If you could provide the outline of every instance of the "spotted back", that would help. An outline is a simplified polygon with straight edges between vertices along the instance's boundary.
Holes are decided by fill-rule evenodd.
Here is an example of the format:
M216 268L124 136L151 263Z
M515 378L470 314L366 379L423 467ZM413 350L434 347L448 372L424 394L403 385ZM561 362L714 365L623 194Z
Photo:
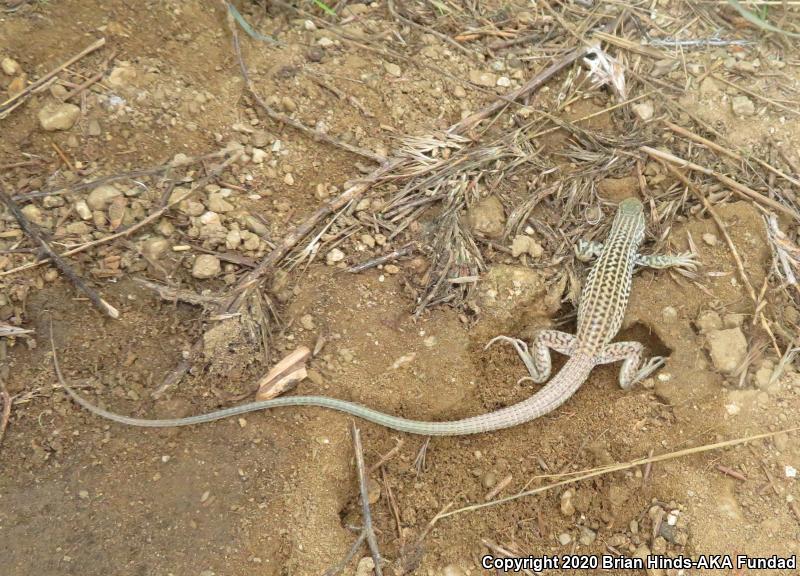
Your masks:
M578 311L577 342L580 350L592 355L598 354L616 335L622 324L630 293L635 259L645 234L645 220L642 203L637 198L627 198L620 203L610 232L600 255L590 271L583 289Z

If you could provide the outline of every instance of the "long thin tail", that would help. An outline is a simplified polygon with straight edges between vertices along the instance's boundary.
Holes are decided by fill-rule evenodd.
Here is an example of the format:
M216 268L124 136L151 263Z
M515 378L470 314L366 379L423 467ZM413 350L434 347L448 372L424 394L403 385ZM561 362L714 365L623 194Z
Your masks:
M195 416L172 419L144 419L129 417L111 412L90 403L62 381L62 385L75 402L96 415L122 424L143 427L173 427L194 425L261 410L292 406L317 406L343 412L386 427L403 432L422 435L455 436L488 432L510 427L535 419L552 411L569 399L587 378L594 364L590 359L584 356L576 355L571 358L551 381L530 398L511 406L486 414L449 422L431 422L412 420L389 415L356 403L320 396L296 396L249 403Z

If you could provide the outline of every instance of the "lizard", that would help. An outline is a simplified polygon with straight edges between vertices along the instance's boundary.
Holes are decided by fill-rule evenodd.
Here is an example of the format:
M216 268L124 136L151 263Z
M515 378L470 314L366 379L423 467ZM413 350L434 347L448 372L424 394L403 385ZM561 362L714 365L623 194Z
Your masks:
M576 335L549 329L538 331L531 342L531 351L525 341L501 335L491 339L486 348L499 341L511 343L531 376L523 378L542 383L548 380L551 370L550 350L569 355L569 359L555 376L534 395L525 400L489 413L452 421L419 421L386 414L356 403L323 396L293 396L248 403L194 416L171 419L146 419L129 417L108 411L91 403L64 383L55 359L56 370L62 385L75 402L94 414L121 424L145 427L172 427L199 424L260 410L292 406L316 406L346 413L397 431L428 436L458 436L495 431L528 422L551 412L567 401L587 379L594 366L623 361L619 376L619 384L625 391L664 365L664 358L656 356L643 363L643 345L638 342L611 342L621 327L631 290L633 272L638 267L694 269L696 262L691 252L675 255L641 255L639 249L644 240L646 224L642 202L632 197L620 201L606 243L580 241L575 246L576 255L582 260L596 259L585 282L578 305Z

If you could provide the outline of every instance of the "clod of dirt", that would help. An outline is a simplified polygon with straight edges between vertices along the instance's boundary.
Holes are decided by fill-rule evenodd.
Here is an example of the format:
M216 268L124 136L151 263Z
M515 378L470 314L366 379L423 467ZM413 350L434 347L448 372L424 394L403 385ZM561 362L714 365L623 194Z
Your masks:
M519 317L520 308L537 316L551 316L557 311L559 298L547 298L548 294L543 275L537 271L524 267L504 265L496 265L489 270L479 285L477 297L480 309L484 315L501 321Z
M723 326L722 319L716 311L708 310L700 313L695 323L701 333L707 333L712 331L721 330Z
M747 351L747 341L740 328L731 328L722 330L713 330L707 333L706 340L710 352L712 363L716 369L723 373L732 374L745 358Z
M542 256L543 252L542 246L531 237L523 235L518 235L513 240L511 248L513 257L517 258L523 254L527 254L534 258L538 258Z
M598 185L598 190L601 196L605 199L614 202L618 202L628 197L634 196L639 187L639 183L637 177L633 176L618 178L606 178L600 181Z
M471 230L491 238L496 238L501 236L504 230L505 216L503 206L499 199L495 196L489 196L476 204L468 211L467 218Z
M38 118L41 127L46 131L61 131L68 130L73 127L80 115L80 108L75 105L67 103L60 104L48 103L39 111Z

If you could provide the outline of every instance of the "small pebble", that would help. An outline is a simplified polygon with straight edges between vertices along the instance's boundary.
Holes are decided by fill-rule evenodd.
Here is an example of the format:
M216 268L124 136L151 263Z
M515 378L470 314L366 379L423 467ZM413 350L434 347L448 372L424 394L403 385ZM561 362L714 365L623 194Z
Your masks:
M89 492L86 490L80 490L78 493L79 498L84 499L88 499L89 497Z
M304 314L300 319L300 323L303 328L309 331L314 331L316 327L313 318L310 314Z
M38 119L41 127L46 131L60 131L69 130L77 121L80 115L80 108L75 105L67 103L56 104L54 103L48 103L38 112Z
M345 259L345 255L343 251L337 248L334 248L327 253L326 258L326 262L330 267Z
M565 546L571 543L572 542L572 538L570 534L566 532L559 534L558 539L559 543L563 546Z
M710 233L706 233L702 235L702 239L706 244L710 246L714 246L717 244L718 240L717 236L713 234Z
M208 279L217 276L221 271L221 265L220 261L216 256L208 254L201 254L195 259L192 270L192 277L199 279Z
M9 57L4 57L0 63L0 67L6 75L11 76L15 76L19 73L21 69L19 64L13 59Z
M396 77L400 77L402 73L401 68L397 64L389 62L384 62L384 68L389 75Z

